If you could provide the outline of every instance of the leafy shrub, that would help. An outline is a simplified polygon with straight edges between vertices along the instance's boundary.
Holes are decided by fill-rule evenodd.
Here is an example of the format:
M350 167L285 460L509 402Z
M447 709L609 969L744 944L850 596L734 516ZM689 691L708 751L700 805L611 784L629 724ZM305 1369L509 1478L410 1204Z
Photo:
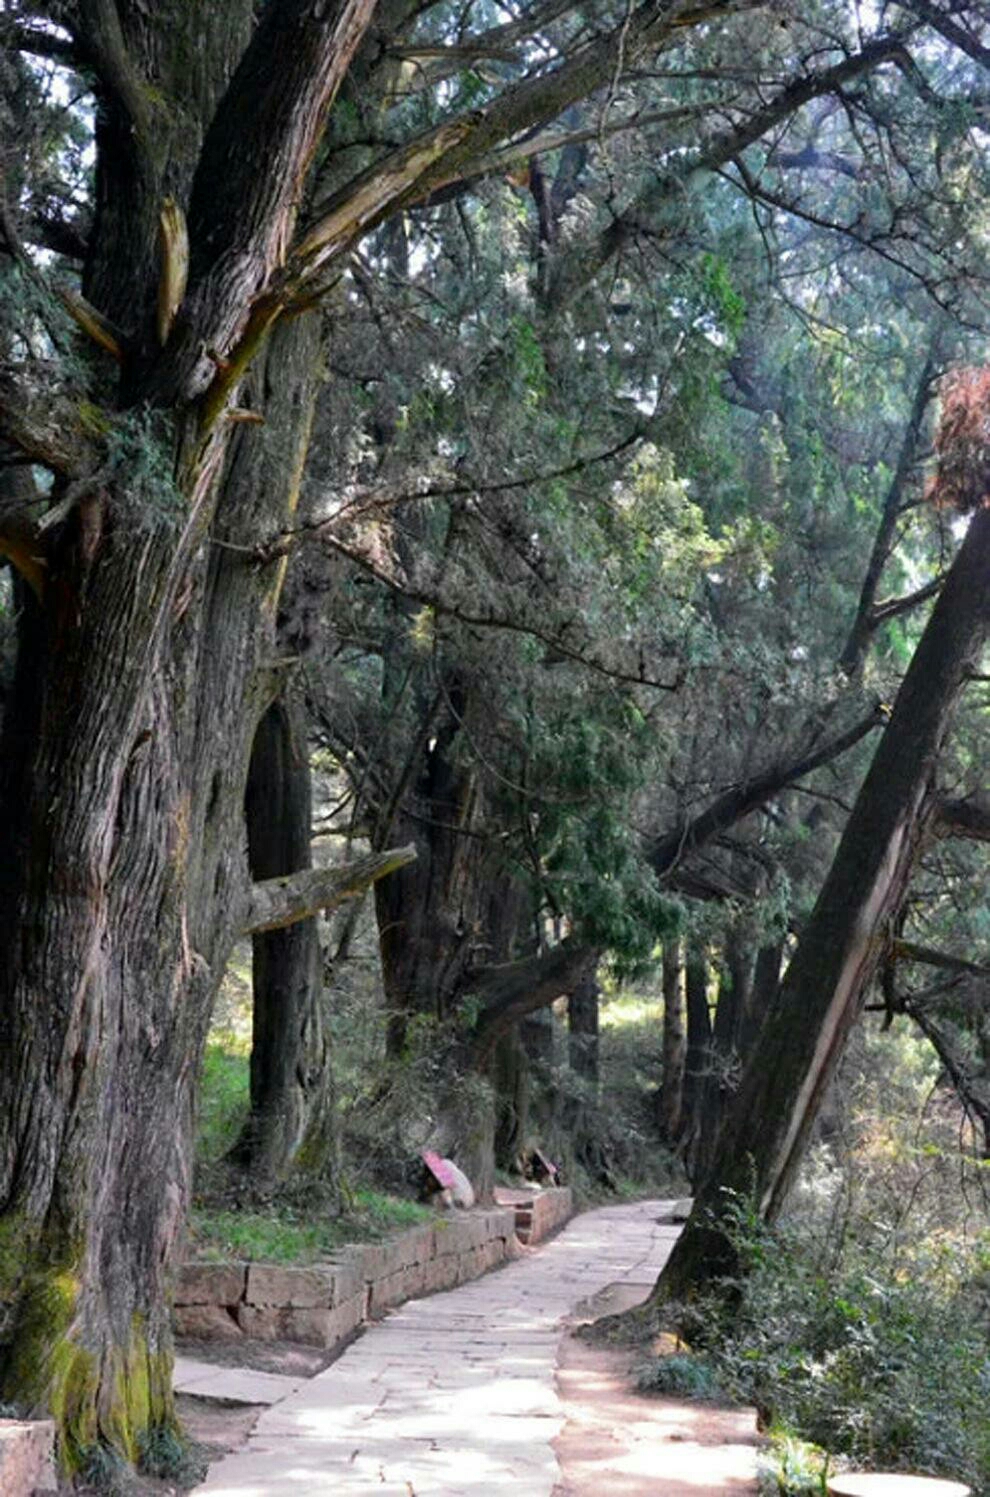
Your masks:
M637 1385L640 1391L660 1393L703 1401L713 1401L722 1395L712 1363L705 1357L679 1353L654 1359L639 1369L637 1375Z
M743 1270L729 1305L722 1296L701 1309L692 1342L705 1352L719 1384L733 1397L756 1405L766 1421L774 1420L830 1452L867 1466L951 1475L970 1482L979 1491L990 1491L990 1427L986 1414L990 1382L990 1324L981 1294L983 1263L979 1245L946 1247L936 1272L909 1274L902 1266L893 1272L850 1247L841 1261L831 1266L793 1230L769 1232L737 1201L732 1229Z
M827 1456L819 1448L782 1431L771 1431L766 1448L761 1456L759 1475L761 1497L827 1497L830 1466Z

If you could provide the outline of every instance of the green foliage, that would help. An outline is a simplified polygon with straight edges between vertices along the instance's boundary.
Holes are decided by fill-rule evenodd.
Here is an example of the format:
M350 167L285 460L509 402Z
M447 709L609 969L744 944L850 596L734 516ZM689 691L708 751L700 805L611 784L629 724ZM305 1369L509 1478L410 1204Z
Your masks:
M830 1463L827 1454L818 1447L778 1427L769 1431L764 1449L761 1453L759 1475L761 1497L827 1497Z
M754 1404L782 1427L830 1453L868 1467L910 1470L957 1477L985 1490L990 1478L990 1431L985 1417L990 1380L990 1342L979 1251L958 1244L946 1255L939 1275L890 1271L889 1266L851 1250L834 1264L823 1258L820 1243L802 1237L794 1230L771 1232L761 1227L746 1203L737 1199L731 1207L732 1233L743 1273L729 1307L724 1298L697 1309L692 1342L708 1356L720 1384L736 1399Z
M721 325L734 337L740 333L744 324L746 312L746 302L733 283L729 266L719 254L707 253L702 257L703 285Z
M172 445L169 439L169 416L146 407L140 407L114 420L106 438L107 465L115 477L114 490L117 506L125 522L141 529L150 529L159 524L177 525L183 511L182 497L174 481Z
M197 1157L203 1162L219 1160L234 1144L249 1111L249 1057L244 1045L233 1047L229 1035L214 1040L207 1045L204 1056L198 1115Z
M713 1364L704 1356L676 1353L672 1355L658 1357L645 1364L638 1370L636 1382L640 1391L656 1393L702 1401L716 1401L722 1394Z

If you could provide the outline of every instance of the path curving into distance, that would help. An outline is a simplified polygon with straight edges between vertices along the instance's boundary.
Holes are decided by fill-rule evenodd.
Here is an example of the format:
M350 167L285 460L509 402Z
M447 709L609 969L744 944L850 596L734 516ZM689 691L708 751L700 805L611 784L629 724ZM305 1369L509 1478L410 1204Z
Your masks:
M222 1497L342 1497L346 1494L394 1494L398 1497L548 1497L585 1489L565 1482L552 1443L565 1427L565 1409L558 1390L557 1363L568 1321L588 1299L612 1285L625 1305L645 1298L677 1237L678 1227L666 1220L673 1202L643 1201L583 1213L558 1235L507 1266L459 1288L407 1303L370 1327L332 1365L262 1413L246 1446L215 1464L197 1492ZM618 1471L610 1479L606 1461L599 1497L634 1490L664 1493L661 1468L648 1486L629 1487ZM699 1472L697 1497L717 1489Z

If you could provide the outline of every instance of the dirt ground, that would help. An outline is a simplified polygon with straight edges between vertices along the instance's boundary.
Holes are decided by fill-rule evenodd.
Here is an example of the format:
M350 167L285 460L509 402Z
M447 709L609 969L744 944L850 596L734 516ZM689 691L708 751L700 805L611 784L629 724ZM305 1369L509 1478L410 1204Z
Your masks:
M677 1497L755 1494L759 1488L753 1474L758 1440L754 1412L637 1393L629 1370L636 1355L627 1349L593 1346L569 1334L562 1345L557 1374L558 1391L566 1413L566 1424L554 1443L562 1475L553 1497Z
M577 1307L574 1326L562 1343L557 1370L557 1387L566 1417L565 1427L553 1443L562 1474L553 1497L716 1497L744 1497L758 1492L755 1469L758 1440L755 1411L638 1393L632 1369L643 1349L598 1344L573 1333L602 1317L618 1314L643 1302L652 1284L627 1281L609 1286Z

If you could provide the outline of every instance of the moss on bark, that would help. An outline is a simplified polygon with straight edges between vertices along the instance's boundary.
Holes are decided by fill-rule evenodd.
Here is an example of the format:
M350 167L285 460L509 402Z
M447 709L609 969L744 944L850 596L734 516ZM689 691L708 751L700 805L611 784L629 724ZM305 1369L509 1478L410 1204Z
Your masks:
M80 1327L80 1279L74 1271L62 1267L34 1274L21 1295L15 1337L5 1382L27 1413L46 1415L54 1420L58 1436L58 1462L65 1477L73 1477L88 1468L96 1449L110 1450L129 1464L136 1464L149 1432L166 1428L178 1433L172 1391L172 1346L152 1347L143 1316L134 1313L127 1343L92 1349L84 1343Z

